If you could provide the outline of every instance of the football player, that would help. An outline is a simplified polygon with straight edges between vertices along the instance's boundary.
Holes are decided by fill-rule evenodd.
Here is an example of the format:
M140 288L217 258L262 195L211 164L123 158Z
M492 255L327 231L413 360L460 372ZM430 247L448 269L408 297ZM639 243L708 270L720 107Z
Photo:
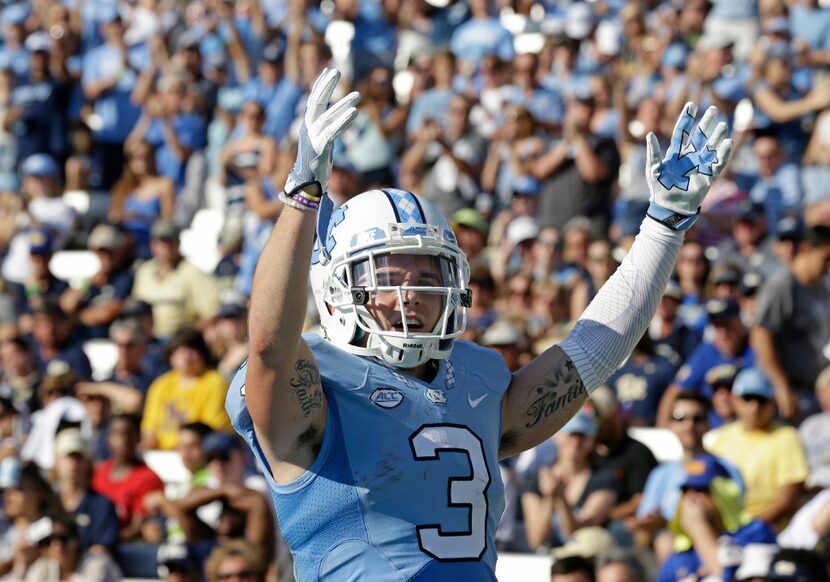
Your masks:
M689 102L683 110L664 161L655 136L648 136L647 172L652 205L630 252L584 313L567 338L512 375L496 352L456 338L464 331L466 307L470 304L468 264L447 221L428 200L395 188L364 192L335 210L325 195L333 142L356 116L357 92L327 106L340 74L327 68L312 86L299 136L297 161L280 196L285 207L262 253L255 273L250 312L250 357L231 383L226 404L234 425L257 456L274 497L282 533L292 551L297 580L495 580L495 531L504 505L498 460L533 447L557 432L631 352L652 317L673 268L685 232L695 220L703 197L726 163L733 145L713 106L695 127L696 107ZM321 320L321 335L302 335L309 279Z

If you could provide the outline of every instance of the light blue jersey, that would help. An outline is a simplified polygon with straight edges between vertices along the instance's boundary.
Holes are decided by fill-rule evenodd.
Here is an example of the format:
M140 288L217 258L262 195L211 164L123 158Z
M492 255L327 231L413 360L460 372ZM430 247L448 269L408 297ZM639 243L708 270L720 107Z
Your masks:
M465 581L495 580L495 531L504 506L503 487L498 466L502 399L512 377L499 354L466 341L456 341L451 357L440 361L439 373L431 383L423 382L371 359L352 355L315 335L305 336L315 355L329 406L322 448L314 464L292 484L276 485L262 455L244 399L245 366L238 371L227 394L227 409L237 432L244 437L264 467L276 506L281 532L292 550L297 581Z

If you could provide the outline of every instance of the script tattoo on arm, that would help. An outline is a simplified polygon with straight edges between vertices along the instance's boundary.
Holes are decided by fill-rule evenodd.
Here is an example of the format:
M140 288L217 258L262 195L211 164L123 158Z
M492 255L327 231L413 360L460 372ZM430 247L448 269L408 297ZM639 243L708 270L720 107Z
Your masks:
M321 409L323 398L322 386L320 382L319 372L314 364L306 359L300 359L295 362L294 373L289 381L294 390L294 398L298 405L303 417L308 418L314 409Z
M566 407L582 395L586 395L584 386L572 361L568 358L565 362L563 367L552 371L545 382L535 387L534 392L534 397L530 402L526 412L525 428L532 428L540 422Z

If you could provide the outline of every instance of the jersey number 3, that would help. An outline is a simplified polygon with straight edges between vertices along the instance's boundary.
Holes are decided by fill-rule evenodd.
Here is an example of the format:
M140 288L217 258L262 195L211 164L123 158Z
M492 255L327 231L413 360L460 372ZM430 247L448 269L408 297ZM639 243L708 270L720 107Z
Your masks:
M409 439L414 460L428 462L439 461L442 452L453 452L467 455L472 474L449 478L448 487L448 506L469 508L468 531L444 532L440 524L433 524L417 526L417 535L421 551L440 561L465 561L481 559L486 549L488 501L486 496L491 480L481 439L465 426L446 424L422 425Z

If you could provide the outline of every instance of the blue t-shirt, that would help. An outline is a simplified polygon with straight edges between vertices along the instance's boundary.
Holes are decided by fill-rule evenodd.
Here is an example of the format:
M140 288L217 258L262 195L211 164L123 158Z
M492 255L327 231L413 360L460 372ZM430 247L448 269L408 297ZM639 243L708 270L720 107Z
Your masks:
M54 358L48 360L44 359L39 346L36 342L31 342L33 355L34 360L40 374L45 375L47 367L50 361L55 360L65 361L69 366L72 372L82 380L90 380L92 377L92 369L88 358L79 343L72 342L63 347Z
M629 358L607 381L608 386L613 389L622 409L629 418L641 420L650 425L654 425L660 400L666 389L673 379L675 374L675 368L669 361L659 356L652 356L643 362L635 362L633 357Z
M78 526L83 550L87 550L91 545L102 545L113 552L118 541L119 523L114 504L107 498L89 488L74 513L75 520Z
M133 281L133 274L129 269L125 269L112 274L109 282L102 287L91 285L84 294L79 305L79 309L83 309L103 305L111 301L122 301L128 297L132 289ZM101 324L99 325L85 326L86 337L91 338L108 338L109 324Z
M488 18L486 19L473 19L469 20L457 28L452 36L450 43L450 48L453 54L459 59L479 62L484 57L490 55L496 55L500 60L509 61L513 59L515 55L512 34L502 26L498 18Z
M660 464L652 470L648 477L636 515L641 517L657 510L666 521L670 521L674 517L676 509L682 494L681 487L687 477L683 461L669 461ZM719 457L719 461L729 473L730 477L737 483L742 494L745 493L745 485L739 470L732 464Z
M140 108L131 101L131 94L137 80L137 75L134 69L123 65L120 49L104 44L89 51L84 58L81 80L83 86L118 76L119 80L116 86L102 94L93 104L94 110L101 120L101 126L95 130L95 137L98 142L123 144L140 116Z
M156 148L156 165L159 173L172 179L178 188L184 187L185 171L187 160L179 158L173 149L166 142L164 138L164 128L162 120L156 119L151 122L145 138L148 143ZM206 126L201 117L186 113L175 116L171 123L172 128L182 146L190 151L203 149L206 144Z
M741 353L734 357L722 354L712 342L704 342L695 351L686 363L678 371L674 381L683 389L697 391L710 398L714 392L709 381L710 371L719 366L724 365L734 366L739 369L755 366L755 353L748 344Z
M244 399L245 365L238 371L229 388L226 406L236 431L243 436L262 465L276 506L281 531L291 550L297 580L355 580L420 581L495 580L495 531L504 507L504 492L498 463L502 399L512 377L499 354L466 341L456 341L451 357L439 362L439 371L432 382L422 381L371 359L352 355L315 335L304 336L315 356L329 407L322 447L312 467L290 484L276 485L262 455Z

